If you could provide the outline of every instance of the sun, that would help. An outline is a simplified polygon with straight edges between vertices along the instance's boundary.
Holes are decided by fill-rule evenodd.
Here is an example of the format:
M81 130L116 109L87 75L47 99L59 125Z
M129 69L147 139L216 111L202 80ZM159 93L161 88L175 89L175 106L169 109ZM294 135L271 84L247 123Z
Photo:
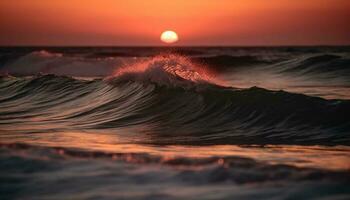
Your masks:
M173 31L169 30L165 31L161 34L160 38L161 40L162 41L169 44L172 43L174 43L178 41L179 39L177 33Z

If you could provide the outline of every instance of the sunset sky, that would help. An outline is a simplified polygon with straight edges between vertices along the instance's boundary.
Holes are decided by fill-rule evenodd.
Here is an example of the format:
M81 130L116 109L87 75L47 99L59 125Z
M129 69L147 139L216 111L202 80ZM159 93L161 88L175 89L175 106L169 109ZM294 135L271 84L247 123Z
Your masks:
M178 33L180 39L176 45L324 45L350 45L350 39L350 0L344 0L209 0L60 0L0 0L0 45L50 45L54 46L73 45L83 46L90 45L107 45L111 46L120 45L164 45L159 38L162 31L170 29Z

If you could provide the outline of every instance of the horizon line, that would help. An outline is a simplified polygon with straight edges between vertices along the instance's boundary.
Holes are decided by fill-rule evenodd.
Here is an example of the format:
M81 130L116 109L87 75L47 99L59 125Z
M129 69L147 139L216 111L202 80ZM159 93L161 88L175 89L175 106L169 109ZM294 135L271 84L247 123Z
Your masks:
M90 48L88 47L94 48L98 47L111 48L201 48L199 47L206 48L214 47L219 48L230 48L234 47L238 48L253 47L350 47L350 44L313 44L293 45L289 44L277 45L167 45L114 45L39 45L33 44L35 45L0 45L0 48L9 48L24 47L22 48L29 47L39 47L58 48L62 47L79 48Z

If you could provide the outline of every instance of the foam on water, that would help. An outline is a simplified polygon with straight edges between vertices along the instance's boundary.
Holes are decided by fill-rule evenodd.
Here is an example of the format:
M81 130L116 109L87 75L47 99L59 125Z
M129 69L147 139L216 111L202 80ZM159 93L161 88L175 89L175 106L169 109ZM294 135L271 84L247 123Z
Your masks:
M51 147L41 147L21 144L0 145L0 169L2 173L2 186L0 196L3 199L23 198L28 199L65 199L73 197L77 199L92 199L96 198L111 199L228 199L236 198L251 199L261 198L291 199L346 199L349 195L349 172L343 169L333 170L319 168L299 167L283 164L283 160L287 161L286 156L290 156L288 146L262 149L238 148L242 151L254 152L256 156L262 157L266 156L265 152L280 150L274 154L280 154L281 161L277 158L275 163L258 161L251 158L227 155L196 157L189 157L187 152L194 152L196 148L170 147L164 147L157 152L164 151L168 154L146 153L133 153L131 148L126 153L102 151L89 151L73 148ZM307 148L297 147L290 147L304 156L306 162L310 159L306 156L317 156L317 147L309 148L315 154L309 153ZM346 158L346 151L335 148L323 148L338 156L330 156L333 160ZM208 151L214 153L225 147L215 147ZM141 146L138 150L148 148ZM157 149L157 147L147 147L150 149ZM302 150L308 153L306 155L302 154ZM179 155L171 155L172 151ZM126 145L124 151L129 148Z

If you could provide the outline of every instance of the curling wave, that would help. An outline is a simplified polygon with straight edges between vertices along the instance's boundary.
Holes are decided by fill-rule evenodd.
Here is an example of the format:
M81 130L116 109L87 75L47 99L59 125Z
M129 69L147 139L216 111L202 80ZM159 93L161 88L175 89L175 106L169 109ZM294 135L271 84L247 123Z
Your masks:
M155 60L145 71L120 71L114 78L90 80L80 80L62 76L48 75L29 78L1 77L0 82L0 130L7 132L21 132L30 133L71 131L75 130L82 131L107 132L126 135L133 133L133 139L139 142L157 144L308 144L342 144L349 145L350 139L350 102L345 100L329 100L281 91L271 91L261 88L239 89L224 87L206 82L205 87L201 87L203 80L199 74L197 79L187 79L186 75L194 73L187 68L176 65L180 71L169 70L166 66L159 68ZM193 86L187 88L189 82Z

